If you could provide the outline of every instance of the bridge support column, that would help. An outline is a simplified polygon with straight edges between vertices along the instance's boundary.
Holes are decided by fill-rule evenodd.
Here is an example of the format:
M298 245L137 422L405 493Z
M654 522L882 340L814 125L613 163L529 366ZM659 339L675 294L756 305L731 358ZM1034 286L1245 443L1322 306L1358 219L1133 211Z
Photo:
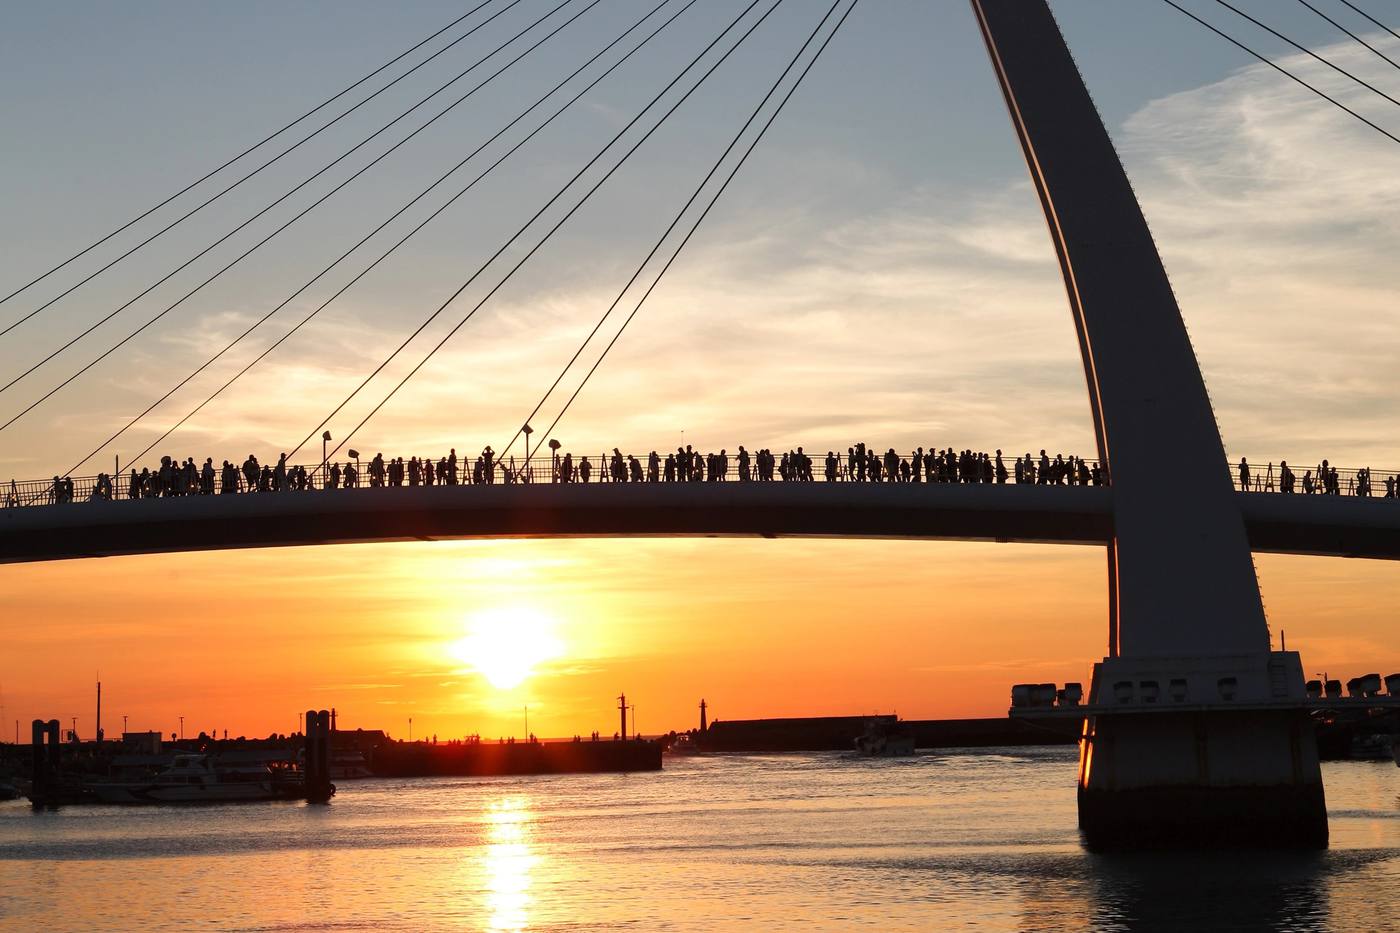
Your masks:
M1081 745L1078 797L1079 823L1088 847L1096 849L1245 846L1323 848L1328 842L1325 800L1313 727L1305 708L1301 662L1296 652L1277 652L1261 656L1136 660L1108 658L1096 665Z
M1171 287L1135 194L1046 0L971 0L1051 233L1079 339L1101 459L1108 466L1115 529L1109 550L1110 656L1095 667L1084 734L1079 789L1080 824L1091 847L1197 844L1325 846L1326 816L1315 742L1303 713L1304 683L1297 653L1273 653L1243 520L1205 385ZM1170 483L1162 477L1163 452L1173 452Z

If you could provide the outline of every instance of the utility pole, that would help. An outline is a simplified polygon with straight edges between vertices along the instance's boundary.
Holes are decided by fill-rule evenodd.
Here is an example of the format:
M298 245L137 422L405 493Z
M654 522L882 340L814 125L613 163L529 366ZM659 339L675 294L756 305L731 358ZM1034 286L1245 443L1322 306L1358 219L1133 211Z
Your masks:
M128 731L127 724L128 717L125 713L122 717L123 721L123 735Z
M179 717L179 737L182 742L184 738L183 732L184 722L184 718L181 714Z
M409 716L408 720L409 738L410 744L413 739L413 718Z
M524 707L524 727L526 741L529 742L530 733L528 723L528 703Z
M620 738L625 741L627 738L627 729L628 707L626 701L625 692L619 695L618 700L618 708L620 712L620 721L621 725L620 734Z

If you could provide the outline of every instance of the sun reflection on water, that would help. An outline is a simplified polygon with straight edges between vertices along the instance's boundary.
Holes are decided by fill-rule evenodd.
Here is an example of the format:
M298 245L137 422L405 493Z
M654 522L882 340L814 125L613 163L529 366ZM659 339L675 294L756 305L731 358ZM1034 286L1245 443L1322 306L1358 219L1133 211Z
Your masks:
M484 852L486 905L490 913L489 930L518 931L529 926L531 871L540 859L530 845L531 824L533 817L526 798L509 796L487 806L487 844Z

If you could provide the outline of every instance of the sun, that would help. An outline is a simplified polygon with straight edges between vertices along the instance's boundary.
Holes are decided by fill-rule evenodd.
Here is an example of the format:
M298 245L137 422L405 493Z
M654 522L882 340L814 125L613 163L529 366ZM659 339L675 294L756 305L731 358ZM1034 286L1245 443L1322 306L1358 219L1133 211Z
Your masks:
M518 687L535 672L537 666L562 655L564 646L555 633L555 619L530 607L510 606L493 608L476 613L467 620L468 635L452 645L450 651L456 658L472 668L497 689L508 690Z

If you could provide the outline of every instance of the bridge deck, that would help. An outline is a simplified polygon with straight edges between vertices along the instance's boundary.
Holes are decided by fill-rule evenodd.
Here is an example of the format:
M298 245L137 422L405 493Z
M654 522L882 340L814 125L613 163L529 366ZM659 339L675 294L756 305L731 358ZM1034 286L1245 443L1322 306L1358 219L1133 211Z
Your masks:
M0 563L238 548L426 540L527 538L692 536L879 538L1103 545L1112 533L1112 491L1108 488L998 485L773 483L448 486L277 493L64 504L0 511ZM1344 497L1238 493L1253 550L1265 552L1400 559L1400 503Z

